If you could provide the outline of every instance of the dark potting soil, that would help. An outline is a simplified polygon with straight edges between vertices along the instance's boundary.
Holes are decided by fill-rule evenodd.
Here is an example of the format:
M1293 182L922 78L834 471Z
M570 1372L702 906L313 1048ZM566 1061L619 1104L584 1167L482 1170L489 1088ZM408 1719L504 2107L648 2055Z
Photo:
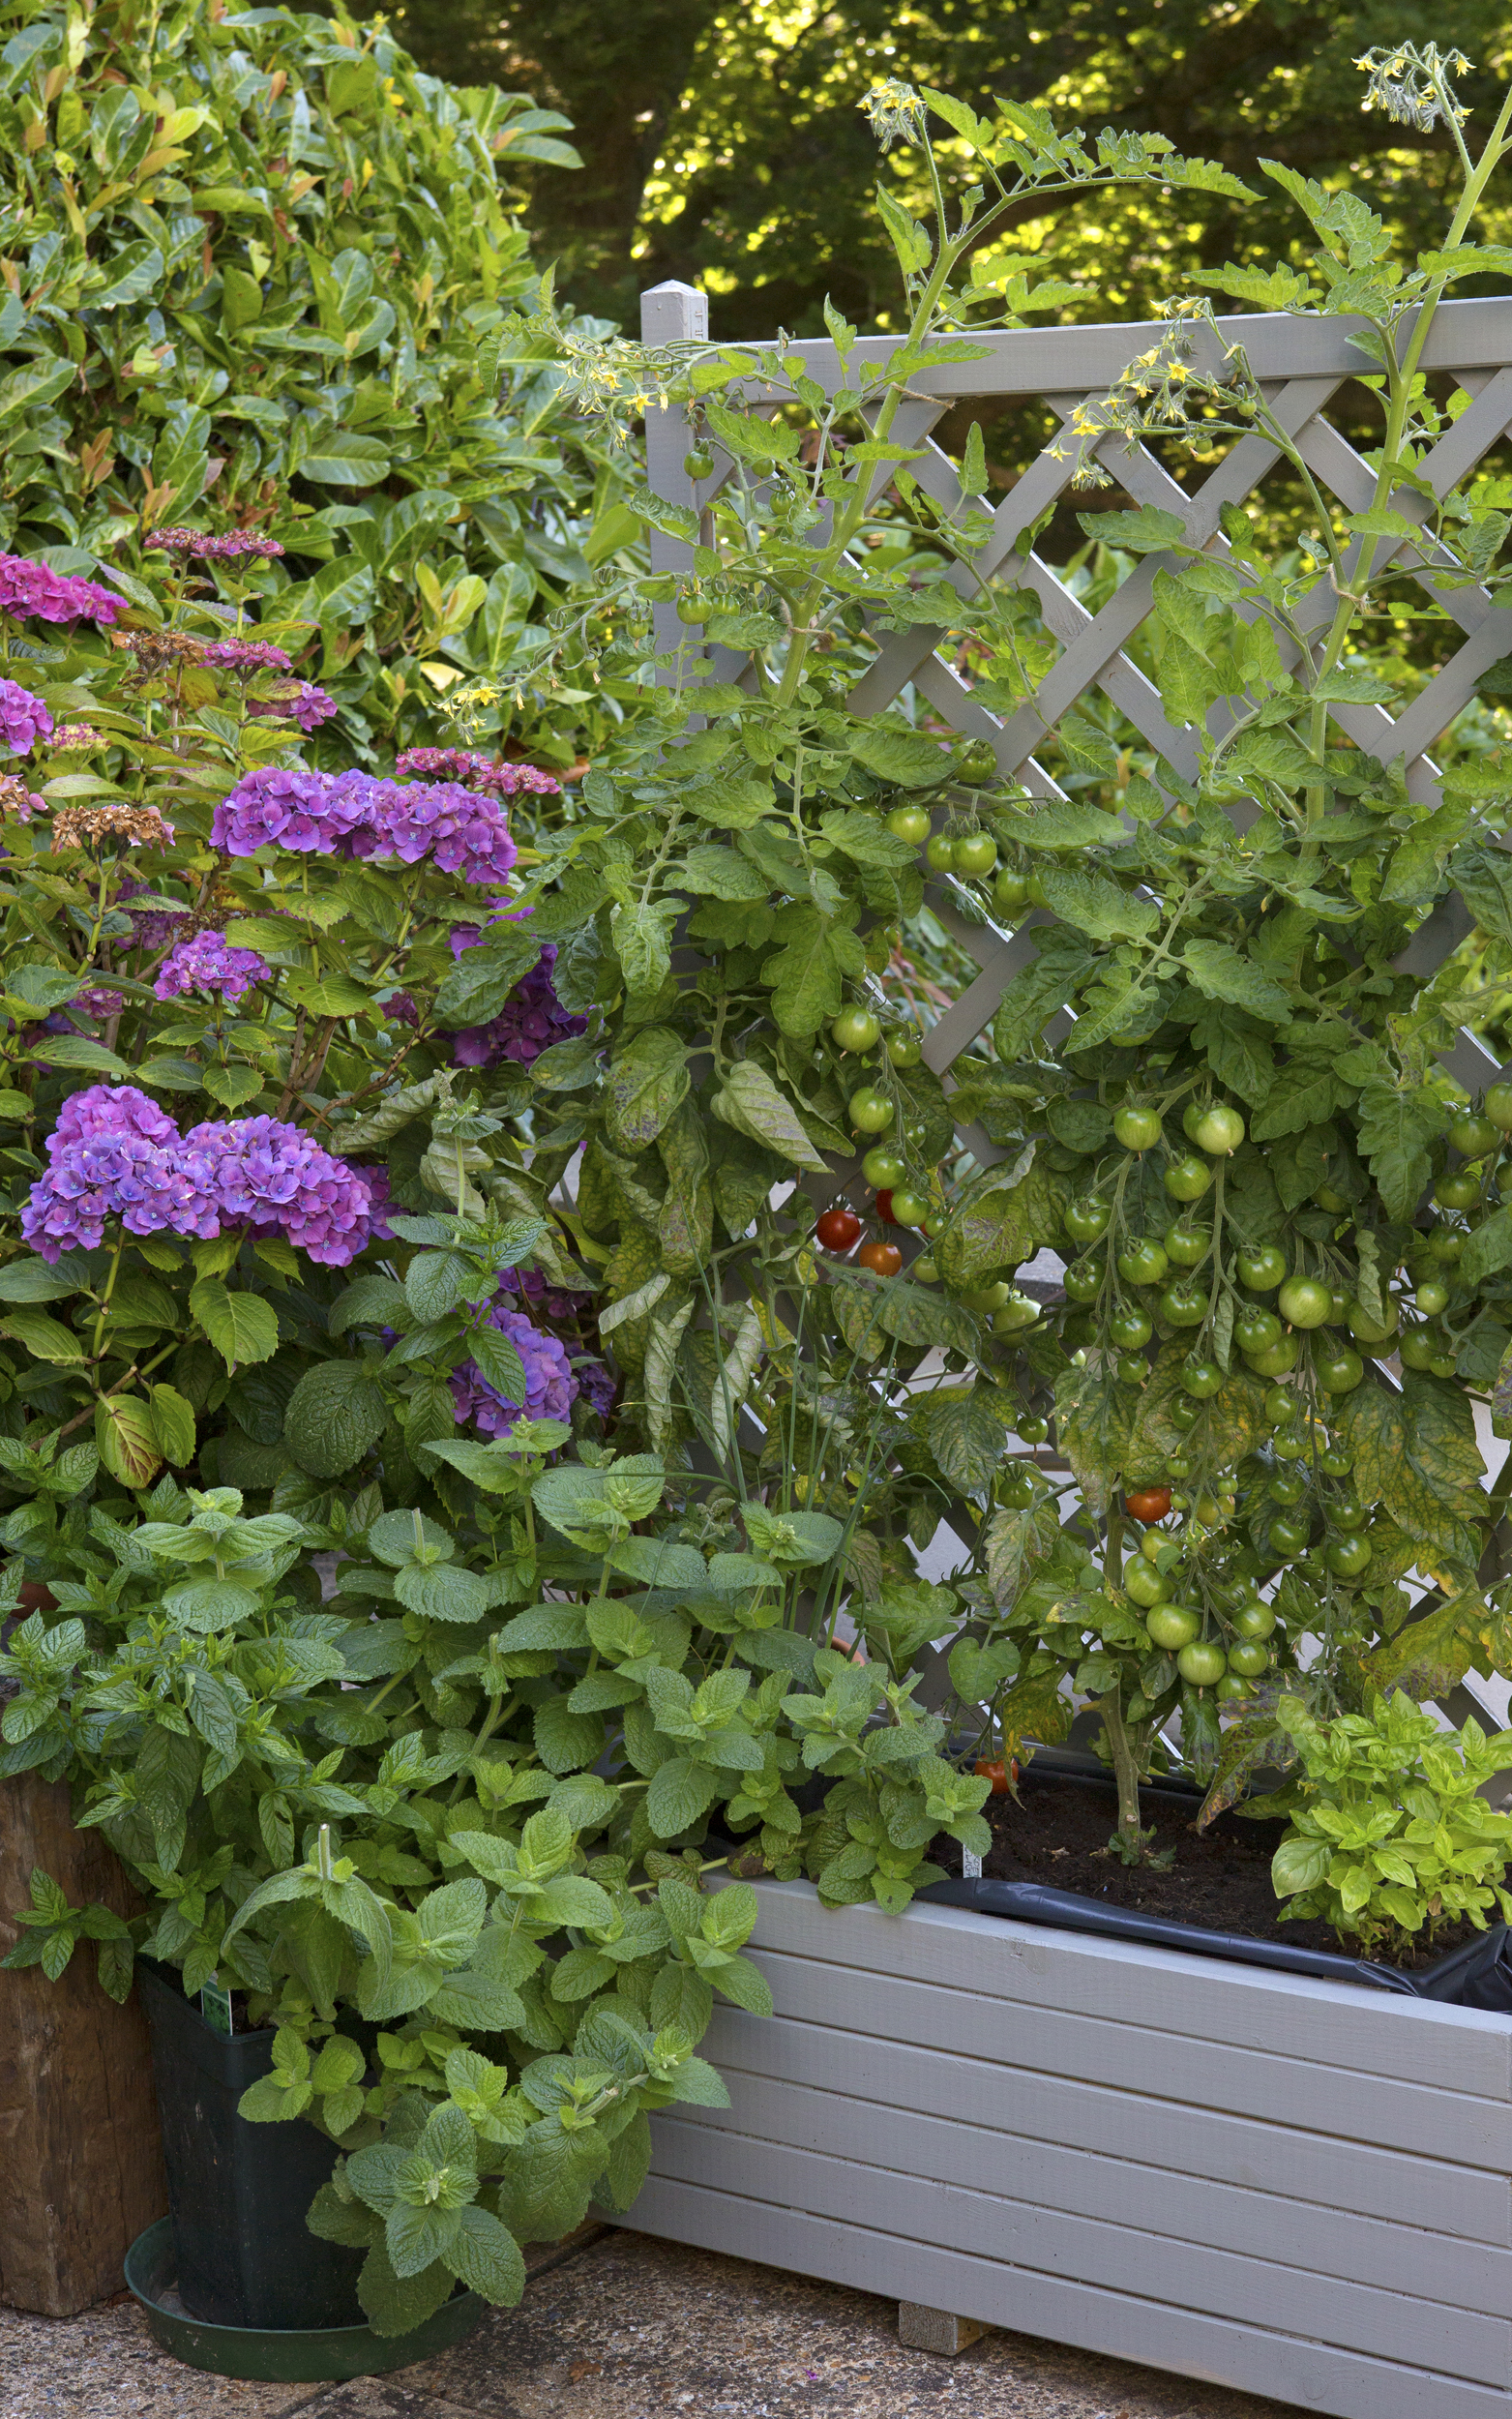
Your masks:
M1285 1822L1223 1814L1201 1833L1194 1826L1201 1799L1151 1793L1142 1800L1143 1824L1154 1827L1156 1852L1174 1851L1170 1867L1127 1867L1107 1844L1117 1821L1116 1794L1110 1782L1064 1775L1036 1774L1032 1765L1020 1776L1018 1803L1010 1796L989 1798L983 1810L994 1837L982 1867L984 1878L1037 1883L1143 1914L1304 1949L1359 1956L1359 1942L1316 1920L1283 1920L1270 1879L1270 1861L1287 1828ZM1408 1971L1427 1967L1475 1934L1473 1926L1464 1922L1396 1961ZM961 1850L940 1838L931 1858L954 1876L961 1873Z

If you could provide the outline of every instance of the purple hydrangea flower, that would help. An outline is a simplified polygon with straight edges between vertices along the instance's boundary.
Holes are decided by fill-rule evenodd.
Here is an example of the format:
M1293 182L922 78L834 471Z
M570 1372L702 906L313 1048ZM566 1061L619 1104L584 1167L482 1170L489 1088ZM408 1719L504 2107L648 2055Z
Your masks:
M211 840L233 855L244 856L270 843L289 851L365 858L391 853L411 864L429 855L438 867L469 882L503 884L518 853L496 801L450 783L402 785L354 770L335 775L305 768L263 767L245 775L215 811Z
M269 976L271 968L255 951L228 945L222 934L202 931L177 943L160 971L154 987L156 997L163 1001L191 993L221 994L228 1003L241 1000L253 984Z
M53 753L89 752L108 744L104 736L87 725L73 723L54 726L49 743Z
M267 559L282 556L283 546L273 538L242 529L220 535L213 535L184 527L172 527L156 532L145 542L150 551L163 551L182 553L196 559L229 559L248 554Z
M366 1241L389 1242L398 1239L389 1221L389 1213L396 1209L388 1167L380 1165L357 1164L353 1171L367 1188L369 1195Z
M550 975L556 960L555 944L546 943L535 968L516 985L499 1015L484 1026L460 1030L454 1038L453 1060L460 1066L487 1068L506 1059L527 1066L554 1043L586 1032L587 1017L567 1012L556 996ZM453 933L454 951L458 935Z
M199 1125L184 1137L150 1098L133 1087L99 1085L69 1097L46 1146L48 1165L21 1214L22 1234L49 1263L66 1248L95 1248L103 1239L105 1221L115 1216L134 1235L169 1232L212 1240L227 1226L247 1224L254 1234L280 1231L314 1260L342 1267L364 1248L376 1225L369 1182L293 1127L268 1117Z
M561 782L554 776L535 766L503 762L473 751L424 747L404 751L398 760L396 770L398 776L416 775L461 783L471 789L496 797L522 793L561 794Z
M245 675L263 671L289 672L292 669L291 660L285 651L268 642L232 639L205 644L199 660L207 666Z
M220 1232L216 1205L183 1161L177 1130L146 1095L130 1086L96 1086L70 1097L46 1145L47 1171L34 1185L20 1219L22 1234L44 1260L55 1264L64 1249L99 1247L107 1218L119 1217L129 1233L144 1236L165 1231L208 1240Z
M319 686L307 682L282 684L270 700L248 700L247 710L250 717L280 720L294 720L308 736L339 711L336 701Z
M204 1169L206 1185L227 1223L248 1223L254 1233L278 1230L318 1263L345 1266L368 1243L371 1195L364 1179L292 1126L264 1114L252 1119L201 1124L185 1136L185 1155L197 1172Z
M483 1435L508 1436L520 1417L565 1420L579 1389L564 1347L557 1339L539 1330L525 1315L496 1300L489 1311L489 1323L514 1344L524 1367L525 1401L510 1402L485 1380L471 1360L453 1372L450 1383L459 1422L470 1419Z
M607 1418L613 1405L616 1389L616 1380L604 1362L590 1359L578 1362L575 1372L580 1395L599 1419Z
M109 900L109 906L123 908L130 917L133 929L132 947L152 954L166 946L181 922L191 911L186 908L173 906L139 911L130 906L131 900L145 895L154 895L151 884L137 880L120 884Z
M388 1024L418 1027L419 1010L412 994L405 990L400 990L393 993L382 1004L384 1019Z
M21 619L29 615L53 624L86 617L108 628L124 609L122 599L89 581L58 575L42 562L10 554L0 554L0 610Z
M0 744L9 752L28 752L39 737L48 739L54 732L53 717L42 700L10 678L0 678Z
M93 1019L103 1021L122 1013L125 1006L125 996L120 991L104 987L92 987L78 994L70 1004L71 1014L81 1013Z

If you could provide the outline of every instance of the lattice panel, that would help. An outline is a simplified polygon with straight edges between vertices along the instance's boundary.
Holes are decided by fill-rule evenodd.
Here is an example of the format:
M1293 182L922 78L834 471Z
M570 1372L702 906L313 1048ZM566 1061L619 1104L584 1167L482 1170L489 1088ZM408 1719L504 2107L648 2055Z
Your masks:
M1060 717L1090 690L1102 690L1148 743L1187 778L1198 770L1197 734L1167 722L1157 692L1127 649L1152 609L1155 574L1183 568L1180 556L1147 554L1108 602L1092 613L1039 553L1016 554L1016 541L1070 488L1073 464L1045 448L999 503L974 572L949 575L964 597L976 577L1019 583L1031 591L1061 653L1029 701L1006 720L987 710L940 649L945 631L919 627L886 640L848 701L858 713L878 712L910 682L934 711L965 736L991 742L1000 768L1043 798L1063 794L1034 754ZM1039 401L1064 425L1081 403L1103 396L1129 360L1157 341L1157 322L985 336L988 358L920 373L893 424L896 441L924 449L911 473L946 511L964 501L954 465L930 433L946 409L971 397ZM1512 649L1512 623L1483 586L1446 587L1435 579L1436 545L1384 544L1377 565L1398 558L1464 635L1456 650L1394 722L1382 705L1332 703L1327 711L1345 735L1384 763L1404 759L1408 793L1426 805L1439 797L1432 745L1475 694L1488 666ZM1323 414L1337 391L1365 366L1349 343L1349 322L1270 314L1220 319L1223 343L1241 343L1275 417L1294 440L1316 480L1349 513L1373 500L1374 473ZM1512 426L1512 308L1497 301L1442 305L1423 355L1424 370L1448 372L1473 400L1418 469L1440 496L1465 477ZM1189 494L1147 449L1110 435L1100 452L1114 480L1135 499L1177 515L1191 544L1224 556L1220 506L1244 503L1284 458L1272 440L1253 432ZM925 1039L925 1058L941 1078L991 1022L1006 988L1036 955L1034 913L1010 930L961 915L947 880L931 885L931 906L982 971ZM647 430L649 484L671 502L706 509L734 466L716 445L712 476L696 484L681 467L690 433L679 413L652 413ZM707 299L690 287L668 283L642 297L642 332L648 343L707 339ZM1398 971L1428 978L1472 928L1468 910L1452 894L1419 927L1396 962ZM1464 1030L1442 1063L1468 1091L1496 1077L1499 1063L1476 1037ZM830 341L804 340L787 345L808 375L832 394L846 376ZM1335 594L1323 573L1299 615L1305 629L1325 627ZM691 569L692 548L657 535L651 558L659 570ZM670 648L687 636L670 606L659 607L658 645ZM1399 489L1391 506L1419 524L1429 518L1423 497ZM1001 1155L979 1130L963 1130L962 1141L984 1165ZM882 360L901 339L873 337L856 347L862 359ZM779 399L749 379L739 393L753 411ZM1219 346L1210 330L1197 329L1194 342L1216 370ZM720 649L716 677L739 678L741 661ZM1210 721L1215 736L1225 728L1221 706ZM1254 809L1232 810L1241 827Z
M1127 650L1151 610L1156 572L1182 569L1182 557L1147 554L1100 611L1090 612L1039 553L1015 554L1016 543L1070 487L1073 464L1045 447L994 510L991 539L975 557L975 576L1023 584L1062 651L1031 699L1006 719L990 712L939 649L947 632L919 627L887 639L848 700L855 712L877 713L911 682L935 712L964 735L991 742L1000 769L1045 799L1063 794L1034 754L1061 716L1088 692L1100 689L1157 752L1187 779L1198 771L1197 733L1169 724L1156 690ZM1016 332L982 338L987 358L920 373L893 423L896 441L924 449L911 473L947 511L964 501L955 467L931 433L948 408L971 398L1040 402L1063 427L1082 403L1102 397L1130 360L1158 340L1159 322ZM1431 539L1379 545L1376 567L1398 557L1463 635L1455 652L1394 721L1381 705L1331 703L1328 711L1345 735L1384 763L1403 758L1408 794L1431 806L1440 795L1432 746L1474 695L1488 667L1512 650L1512 612L1502 614L1484 586L1446 588L1434 579L1437 548ZM1349 321L1270 314L1220 318L1220 342L1242 343L1275 418L1293 439L1317 483L1351 513L1374 501L1375 474L1323 414L1338 391L1365 366L1349 343ZM1440 305L1420 367L1450 374L1473 400L1418 467L1439 496L1463 480L1512 427L1512 305L1500 300ZM986 917L977 897L963 915L953 881L936 878L928 888L930 908L980 971L924 1038L924 1059L952 1090L951 1068L991 1023L1006 990L1037 955L1035 932L1052 919L1035 911L1011 929ZM1253 432L1189 494L1149 451L1112 435L1101 449L1107 468L1129 496L1177 515L1191 544L1227 555L1219 509L1251 496L1283 459L1272 441ZM716 443L712 476L696 484L682 468L691 432L679 412L651 413L646 430L648 484L669 501L705 511L734 467ZM708 300L694 288L670 282L642 295L642 339L656 344L708 340ZM1427 980L1472 928L1470 911L1452 892L1423 920L1394 965ZM1503 1070L1478 1038L1464 1030L1441 1062L1472 1093ZM832 343L803 339L786 348L828 394L847 381ZM1487 1708L1462 1683L1440 1708L1450 1722L1512 1718L1499 1704ZM852 1158L803 1181L818 1205L848 1186L859 1164ZM653 533L651 562L660 571L691 571L692 547ZM1006 1156L978 1126L958 1126L961 1142L983 1166ZM656 608L657 647L670 651L688 638L670 604ZM1334 596L1325 573L1315 585L1310 629L1327 626ZM1429 517L1423 497L1399 489L1391 507L1421 525ZM786 399L751 378L739 394L755 412ZM855 354L871 363L886 358L899 338L861 339ZM738 681L744 660L717 647L712 677ZM1487 1785L1494 1802L1512 1804L1512 1773ZM1052 1292L1059 1258L1047 1253L1040 1273L1052 1281L1028 1290ZM1219 343L1208 329L1194 335L1217 368ZM1046 1030L1053 1045L1073 1028L1064 1011ZM952 582L964 596L972 576L957 571ZM1209 728L1221 736L1225 710L1216 707ZM1241 830L1255 809L1230 810ZM892 474L878 466L878 492Z

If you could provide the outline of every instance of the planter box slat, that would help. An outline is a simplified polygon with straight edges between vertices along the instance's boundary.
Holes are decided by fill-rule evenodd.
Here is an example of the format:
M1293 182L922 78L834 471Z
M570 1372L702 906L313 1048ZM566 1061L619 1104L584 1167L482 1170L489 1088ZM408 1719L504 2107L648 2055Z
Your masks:
M1368 2075L1512 2104L1512 2029L1498 2016L1435 2006L1363 1988L982 1917L963 1909L915 1903L901 1920L871 1906L826 1911L806 1883L764 1883L757 1947L844 1968L927 1983L934 1995L964 1991L1054 2014L1071 2012L1307 2060Z
M923 2178L880 2164L866 2165L781 2142L719 2134L674 2121L663 2125L657 2156L659 2173L702 2187L735 2183L756 2200L847 2222L865 2210L878 2231L1000 2261L1012 2269L1156 2299L1175 2286L1212 2315L1245 2322L1271 2322L1284 2311L1289 2330L1345 2350L1359 2350L1503 2387L1512 2381L1512 2327L1508 2321L1318 2272L1328 2255L1326 2222L1314 2212L1305 2236L1290 2229L1285 2204L1277 2212L1276 2248L1289 2257L1255 2258L1198 2238L1180 2244L1143 2224L1137 2195L1139 2170L1100 2165L1109 2206L1102 2219L1072 2213L1061 2203L1018 2201L1003 2182L988 2193Z
M1023 2330L1351 2419L1512 2419L1512 2024L1492 2016L927 1905L891 1918L870 1908L826 1913L808 1885L761 1883L755 1952L775 1994L770 2021L720 2007L706 2045L732 2091L728 2112L676 2107L653 2119L653 2170L629 2221L638 2229L840 2281L963 2318Z
M1289 2123L1235 2117L1215 2109L1015 2069L1011 2092L985 2086L982 2062L825 2025L766 2021L722 2007L716 2017L720 2068L731 2089L768 2082L777 2095L787 2085L856 2098L869 2111L903 2107L1006 2139L1047 2143L1147 2163L1172 2176L1204 2176L1365 2217L1402 2224L1413 2239L1447 2240L1459 2260L1486 2249L1489 2273L1504 2279L1501 2248L1512 2244L1512 2194L1503 2175L1379 2147L1300 2133ZM1503 2280L1485 2308L1512 2307L1512 2285ZM741 2130L767 2132L747 2122L742 2113Z
M883 2038L914 2043L980 2060L984 2097L994 2089L1003 2062L1185 2103L1195 2100L1226 2113L1274 2118L1280 2110L1297 2128L1382 2144L1505 2174L1512 2170L1512 2106L1477 2095L1379 2078L1371 2074L1169 2032L1114 2017L1004 2005L960 1988L944 1990L876 1973L859 1989L853 1969L756 1951L781 2016L845 2030L861 2023ZM1404 1999L1402 2011L1409 2023L1420 2011ZM1434 2010L1434 2022L1463 2012ZM1178 1969L1167 1984L1174 1995L1181 1979Z
M1348 2351L1176 2306L1012 2268L986 2258L743 2197L730 2189L708 2191L653 2174L630 2216L635 2229L846 2284L888 2298L906 2299L1003 2327L1282 2400L1337 2419L1508 2419L1505 2388Z
M801 2142L806 2154L885 2173L853 2176L842 2214L868 2204L863 2195L879 2189L890 2197L893 2173L1005 2199L1021 2219L1043 2208L1139 2227L1185 2263L1194 2245L1211 2245L1280 2267L1311 2270L1386 2294L1442 2306L1452 2326L1470 2311L1500 2323L1512 2307L1512 2253L1414 2225L1409 2194L1400 2195L1401 2224L1360 2216L1253 2189L1253 2179L1219 2180L1113 2155L1110 2145L1079 2148L924 2115L907 2105L880 2106L831 2089L805 2089L736 2072L722 2038L720 2065L733 2100L729 2114L681 2108L659 2134L658 2171L693 2182L717 2184L727 2171L729 2136L738 2135L744 2173L750 2145ZM1378 2316L1361 2338L1343 2332L1338 2339L1389 2349ZM992 2243L998 2255L1032 2267L1038 2260L1018 2245ZM887 2215L876 2206L876 2223L894 2231L889 2197ZM1113 2282L1138 2284L1115 2263ZM989 2248L979 2235L970 2235L962 2247Z

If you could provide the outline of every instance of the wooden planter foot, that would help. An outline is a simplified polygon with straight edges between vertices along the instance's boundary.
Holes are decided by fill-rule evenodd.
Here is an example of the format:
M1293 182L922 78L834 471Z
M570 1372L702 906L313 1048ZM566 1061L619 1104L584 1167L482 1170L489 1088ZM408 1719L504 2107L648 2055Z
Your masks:
M953 2357L965 2350L991 2329L983 2324L923 2304L902 2301L899 2305L899 2339L904 2346L922 2349L940 2356Z

